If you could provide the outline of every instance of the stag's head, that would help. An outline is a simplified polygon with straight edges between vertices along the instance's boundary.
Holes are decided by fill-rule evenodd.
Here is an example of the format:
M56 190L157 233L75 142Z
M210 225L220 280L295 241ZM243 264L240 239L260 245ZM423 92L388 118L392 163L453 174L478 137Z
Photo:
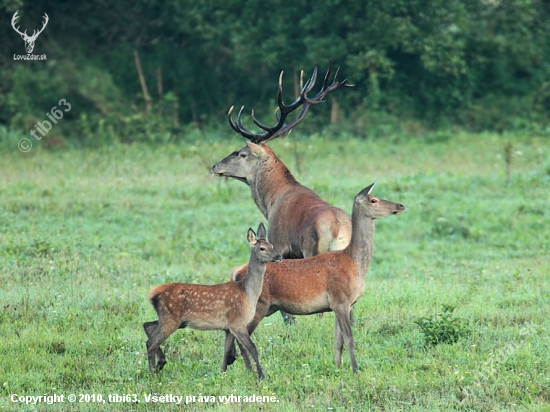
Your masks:
M303 120L309 109L313 105L324 102L325 96L336 89L354 86L349 84L346 80L338 81L339 69L336 70L333 81L329 84L332 71L332 61L330 61L329 68L325 76L322 88L315 96L309 98L308 94L314 88L317 77L317 68L315 68L311 78L303 85L303 71L300 77L301 92L299 96L293 103L286 105L282 98L282 91L283 71L279 78L277 98L278 106L276 113L277 123L273 126L268 126L256 120L253 109L250 115L253 121L263 132L256 134L246 129L242 122L242 117L244 106L240 109L235 121L232 115L235 107L231 107L228 113L228 119L232 129L250 141L246 146L234 152L212 167L211 172L218 176L231 177L249 184L254 176L258 166L264 164L266 159L276 157L269 147L264 144L288 132ZM286 123L287 116L300 107L300 110L296 118Z
M32 53L34 48L35 42L40 33L44 30L49 20L48 14L44 13L44 20L42 28L39 30L33 30L33 34L29 37L26 33L26 29L24 32L19 31L19 27L15 26L18 16L18 12L17 10L12 19L12 26L15 31L20 34L22 38L25 42L25 47L28 54Z
M230 177L243 182L249 185L257 174L257 169L270 158L276 158L272 150L267 146L261 143L257 144L248 141L245 146L226 157L212 167L211 171L214 175L222 177Z

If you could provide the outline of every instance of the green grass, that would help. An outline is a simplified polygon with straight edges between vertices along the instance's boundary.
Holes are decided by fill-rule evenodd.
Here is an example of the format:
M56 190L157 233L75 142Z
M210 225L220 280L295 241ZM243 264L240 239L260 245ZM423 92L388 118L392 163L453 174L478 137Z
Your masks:
M239 358L226 374L220 372L224 333L183 330L173 334L165 344L168 364L158 377L148 374L142 323L156 318L146 298L151 286L170 281L217 283L226 281L231 268L249 259L246 230L264 220L243 183L211 177L208 167L242 145L240 139L155 147L118 145L96 150L44 151L37 145L26 155L14 150L0 153L0 359L0 410L281 410L285 411L326 410L470 410L475 411L550 410L550 309L550 145L542 138L484 135L454 135L440 141L388 142L382 138L372 141L289 138L270 144L299 179L332 203L349 211L354 197L361 189L376 180L374 195L407 205L405 213L378 221L374 257L367 277L365 294L355 307L354 335L360 374L353 374L345 351L342 370L334 369L333 315L300 317L296 326L286 327L278 314L264 320L253 336L268 380L258 383ZM416 319L438 312L444 304L456 307L453 315L466 320L470 333L453 344L426 345ZM21 406L12 403L9 396L55 394L137 394L141 404L79 404ZM144 393L205 396L275 396L278 403L253 404L194 403L188 406L145 404ZM510 141L513 148L510 183L507 187L503 147Z

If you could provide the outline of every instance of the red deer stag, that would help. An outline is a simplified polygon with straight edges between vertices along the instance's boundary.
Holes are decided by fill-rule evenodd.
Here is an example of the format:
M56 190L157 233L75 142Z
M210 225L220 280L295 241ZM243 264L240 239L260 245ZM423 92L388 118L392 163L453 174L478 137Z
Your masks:
M257 236L252 229L248 230L248 241L252 248L246 276L240 280L214 285L204 285L177 283L168 283L152 288L149 299L158 316L158 320L144 323L143 327L148 337L146 344L150 371L160 371L166 363L166 358L160 346L176 329L188 327L199 330L226 330L226 346L234 345L234 337L238 340L241 350L246 349L256 364L258 379L263 379L264 375L260 365L257 350L248 333L247 326L252 320L256 311L256 305L261 291L267 262L278 262L282 259L280 255L266 239L265 225L260 224ZM250 362L247 355L247 362L250 367ZM227 369L225 363L221 369ZM157 357L159 362L155 363Z
M283 163L265 143L288 132L304 118L311 105L322 103L327 94L339 88L352 86L343 81L338 81L339 68L336 72L333 82L329 85L332 68L331 61L321 90L313 97L306 96L316 84L317 68L313 71L312 77L303 85L302 75L300 96L290 105L285 105L282 100L282 71L279 78L278 91L277 124L271 128L256 120L252 110L252 121L265 132L256 135L243 127L242 120L243 107L239 112L236 123L232 117L233 107L229 110L228 117L230 125L235 131L251 141L245 146L225 158L211 168L212 174L234 178L250 186L252 196L256 204L269 223L269 240L284 258L300 258L313 256L331 250L341 250L349 244L351 233L351 220L344 211L327 203L310 189L300 184ZM298 117L285 124L288 115L301 106Z
M324 253L316 256L297 260L286 260L276 265L267 265L262 292L259 298L254 318L248 327L249 335L253 332L263 318L280 310L292 315L307 315L333 311L335 315L335 341L336 349L335 360L336 368L340 367L344 341L349 353L353 371L357 373L358 369L355 357L353 336L350 324L350 312L352 307L363 295L365 287L365 277L373 254L374 242L374 220L380 218L401 213L405 209L403 205L374 197L370 194L374 183L361 191L355 198L352 214L352 235L350 244L343 250ZM223 365L234 363L236 354L233 337L227 335ZM246 274L240 266L232 274L232 279L246 279ZM241 351L247 368L251 368L248 357L241 347ZM227 339L231 339L234 345L227 345Z

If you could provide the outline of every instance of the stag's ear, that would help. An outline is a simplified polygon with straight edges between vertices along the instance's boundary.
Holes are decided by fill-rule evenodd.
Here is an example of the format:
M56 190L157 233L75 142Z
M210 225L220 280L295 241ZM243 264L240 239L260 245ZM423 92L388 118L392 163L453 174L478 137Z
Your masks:
M257 235L258 239L262 240L266 240L266 231L265 227L263 223L260 223L257 231Z
M361 191L356 197L356 199L361 200L362 200L368 196L372 190L372 189L375 184L375 182L374 182L368 186Z
M257 240L256 235L253 230L254 229L249 228L248 230L247 239L250 245L253 246L257 243Z
M267 154L265 147L265 146L251 142L246 142L246 144L254 156L263 157L265 157Z

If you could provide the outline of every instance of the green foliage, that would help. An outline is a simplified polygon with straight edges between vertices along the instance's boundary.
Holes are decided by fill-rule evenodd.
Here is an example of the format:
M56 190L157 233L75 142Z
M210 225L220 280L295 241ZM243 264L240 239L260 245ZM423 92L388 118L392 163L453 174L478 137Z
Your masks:
M493 1L466 0L436 1L370 0L306 2L271 1L223 2L190 1L174 2L145 1L131 2L124 0L109 5L99 2L78 2L68 7L57 2L34 3L22 0L0 3L6 21L19 9L22 27L33 28L47 9L51 21L36 43L36 52L49 55L47 62L25 62L10 60L12 55L24 52L22 40L8 24L0 27L0 56L0 125L26 133L63 97L74 103L74 111L44 139L92 147L114 141L168 142L187 132L178 125L201 127L225 124L225 111L232 105L255 108L257 117L267 124L274 122L273 109L276 103L276 83L279 72L285 70L285 102L294 98L301 68L308 77L315 65L323 72L330 57L356 88L335 92L327 104L312 109L300 131L308 135L328 125L330 105L336 101L339 109L330 126L331 133L367 137L404 132L410 138L421 136L428 130L456 126L468 130L520 131L548 137L550 112L550 8L546 2L525 0ZM133 53L139 54L153 109L147 113ZM408 133L411 124L416 133Z
M459 338L468 336L470 332L467 320L457 317L453 317L455 306L442 305L441 311L431 316L424 316L413 322L420 326L420 327L426 343L430 345L447 344L453 344L457 342Z

